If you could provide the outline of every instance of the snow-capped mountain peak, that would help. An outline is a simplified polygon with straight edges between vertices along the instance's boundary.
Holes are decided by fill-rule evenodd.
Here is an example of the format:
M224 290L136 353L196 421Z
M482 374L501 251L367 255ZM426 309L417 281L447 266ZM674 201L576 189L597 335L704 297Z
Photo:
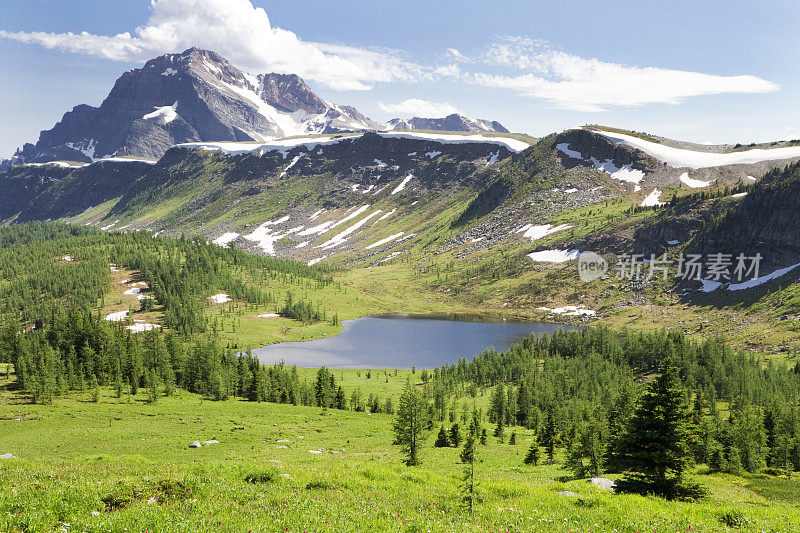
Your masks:
M481 119L474 119L458 113L454 113L442 118L426 118L416 117L409 119L394 118L387 123L388 129L397 130L414 130L418 129L429 130L452 131L485 132L501 132L506 133L510 132L500 122Z
M382 130L386 127L372 121L351 107L328 103L313 92L298 75L273 73L253 75L239 69L215 52L191 47L182 53L166 54L149 60L140 68L125 72L117 81L108 96L98 108L86 105L77 106L50 130L43 131L36 145L27 144L17 153L16 162L40 162L56 160L92 161L106 156L123 155L158 158L174 144L203 141L265 141L282 137L315 133Z

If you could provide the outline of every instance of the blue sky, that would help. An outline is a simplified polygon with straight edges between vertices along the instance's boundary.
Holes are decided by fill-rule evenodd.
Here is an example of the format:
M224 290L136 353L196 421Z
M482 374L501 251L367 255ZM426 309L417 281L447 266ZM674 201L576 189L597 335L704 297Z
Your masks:
M353 105L375 120L418 114L436 116L455 110L474 117L499 120L512 130L541 135L588 123L599 123L700 142L748 142L800 137L800 3L794 0L755 3L678 1L595 2L467 1L456 2L330 1L190 0L72 0L0 0L0 156L8 156L23 142L35 141L40 130L52 127L67 110L82 102L98 106L122 71L140 66L145 59L194 45L215 50L249 72L298 72L325 100Z

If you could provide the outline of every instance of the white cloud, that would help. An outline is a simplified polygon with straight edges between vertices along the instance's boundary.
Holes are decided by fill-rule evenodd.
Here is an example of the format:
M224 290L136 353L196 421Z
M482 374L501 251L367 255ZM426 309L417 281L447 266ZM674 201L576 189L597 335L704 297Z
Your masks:
M456 48L448 48L446 54L447 58L453 61L460 62L464 62L466 63L471 62L471 59L463 54Z
M218 52L238 66L257 73L273 71L296 74L338 90L363 90L371 88L374 83L399 81L408 82L432 78L429 69L408 61L394 51L360 48L303 41L293 32L272 26L266 12L261 8L255 8L249 0L153 0L151 16L144 26L136 28L133 34L125 33L109 36L81 33L8 32L0 30L0 37L60 50L97 56L118 61L143 61L166 52L179 52L194 46Z
M440 103L432 102L420 99L408 99L395 104L386 104L378 102L379 107L386 112L395 115L413 116L425 118L438 118L455 113L459 111L452 105L448 103Z
M439 65L419 65L393 50L356 47L303 41L295 33L272 25L264 9L254 7L250 0L152 0L149 21L132 31L111 36L82 33L14 32L0 30L0 38L41 45L48 48L130 62L143 61L168 52L180 52L193 46L216 51L236 65L254 73L276 72L297 74L306 79L337 90L367 90L380 83L447 80L513 91L524 96L544 99L556 107L582 111L601 111L613 106L639 106L655 103L676 104L691 96L728 93L764 93L779 90L775 83L750 75L725 76L661 68L631 66L584 58L558 50L545 41L521 37L505 37L494 43L483 53L469 57L456 48L447 48ZM413 99L386 107L401 113L442 115L455 110L452 106Z
M751 75L723 76L678 70L649 67L644 68L604 62L597 59L587 59L555 49L547 42L508 36L492 46L480 59L483 64L525 71L521 74L473 72L461 76L467 82L487 87L509 89L522 95L550 100L556 107L581 111L602 111L611 106L638 106L655 103L677 104L687 97L727 93L764 93L779 90L779 85Z

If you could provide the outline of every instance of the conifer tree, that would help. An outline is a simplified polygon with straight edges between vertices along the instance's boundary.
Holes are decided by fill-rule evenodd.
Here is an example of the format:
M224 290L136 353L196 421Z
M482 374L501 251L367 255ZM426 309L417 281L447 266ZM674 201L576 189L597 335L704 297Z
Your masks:
M404 391L399 400L399 406L394 423L394 431L397 443L401 445L405 457L405 461L408 466L414 466L420 464L419 450L421 442L425 439L425 431L429 422L429 414L427 402L422 394L407 380Z
M94 403L98 403L100 394L98 381L95 375L92 375L91 383L92 393L92 400Z
M665 359L660 366L658 377L650 383L632 418L627 433L620 443L623 447L619 455L624 467L628 470L628 477L617 485L623 490L644 493L652 492L669 498L678 496L683 476L689 459L690 413L686 404L686 394L679 381L677 369L670 359Z
M534 466L538 466L540 458L540 450L539 445L535 436L534 435L532 442L524 459L524 464L533 464Z
M552 465L555 461L555 453L556 441L558 437L557 432L554 415L550 411L542 436L542 442L546 449L548 457L548 462Z
M451 447L459 447L461 443L461 434L459 424L455 423L451 428L449 434L449 439Z
M476 495L475 466L476 462L476 447L475 443L478 436L480 426L478 410L473 407L472 417L463 448L460 453L460 460L465 465L462 476L462 483L461 488L462 498L462 502L472 515L473 514ZM485 438L485 430L482 433Z
M440 427L436 440L434 444L435 447L449 447L450 443L447 433L444 427Z

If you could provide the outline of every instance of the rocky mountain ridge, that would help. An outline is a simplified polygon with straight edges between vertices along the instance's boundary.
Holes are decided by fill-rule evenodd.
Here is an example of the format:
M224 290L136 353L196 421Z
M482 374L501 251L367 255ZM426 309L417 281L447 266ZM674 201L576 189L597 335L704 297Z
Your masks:
M457 113L454 113L442 118L428 118L414 117L410 119L402 119L398 118L392 119L387 123L388 129L395 130L421 130L444 131L485 132L491 132L510 133L500 122L483 119L473 119Z
M238 69L214 52L192 48L180 54L169 54L147 61L143 67L126 72L117 81L108 96L98 108L81 104L70 111L51 129L42 132L37 144L27 144L15 154L12 163L44 162L53 160L90 161L109 156L130 155L157 159L174 144L197 141L258 141L294 135L383 129L382 125L369 120L352 107L329 104L315 94L298 76L277 74L250 75Z
M158 159L174 144L203 141L262 141L290 136L350 132L381 131L389 129L423 129L484 132L507 131L500 123L453 115L440 119L412 119L407 123L388 125L373 121L353 107L330 103L318 96L298 75L271 73L252 75L238 69L216 52L191 48L179 54L168 54L149 60L140 68L130 70L122 75L99 107L82 104L74 107L51 129L42 131L37 142L24 144L9 161L0 161L0 171L14 164L56 161L89 162L113 156L131 156Z

